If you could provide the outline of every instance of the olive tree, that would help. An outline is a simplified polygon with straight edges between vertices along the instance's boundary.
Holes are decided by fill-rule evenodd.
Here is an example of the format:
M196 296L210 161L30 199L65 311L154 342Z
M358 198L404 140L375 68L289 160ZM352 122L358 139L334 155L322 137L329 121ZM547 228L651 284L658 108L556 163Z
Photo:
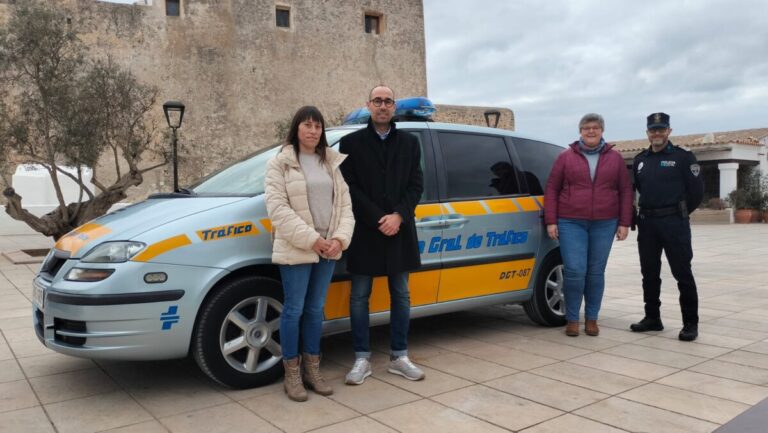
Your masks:
M142 184L144 173L167 163L167 155L158 151L156 135L157 126L150 114L158 95L158 89L140 83L133 74L107 59L88 58L88 52L62 12L41 2L29 2L16 8L6 28L0 30L0 171L6 200L5 211L13 218L24 222L38 232L57 239L82 224L107 212L111 206L127 197L126 192L130 187ZM12 187L7 176L12 164L38 164L49 173L59 205L48 214L39 217L22 208L23 199ZM67 177L79 186L79 199L68 204L62 192L62 181ZM93 192L84 180L82 167L92 168ZM102 173L98 170L100 160L108 160L110 167Z

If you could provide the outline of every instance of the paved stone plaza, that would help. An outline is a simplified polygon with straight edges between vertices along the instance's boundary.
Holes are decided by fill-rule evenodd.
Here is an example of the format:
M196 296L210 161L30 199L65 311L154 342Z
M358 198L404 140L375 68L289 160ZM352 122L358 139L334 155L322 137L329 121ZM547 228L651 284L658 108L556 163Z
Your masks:
M0 256L0 433L75 432L304 432L449 432L601 433L618 432L679 433L712 432L768 396L768 224L694 226L694 270L700 293L700 338L692 344L676 340L681 324L675 284L665 263L662 314L666 330L642 335L629 332L628 325L642 317L642 297L634 231L627 241L616 243L609 263L600 337L565 337L563 328L549 329L533 325L518 307L494 307L412 321L411 357L428 374L424 382L411 382L386 372L387 327L374 329L374 374L361 386L344 386L342 377L353 361L348 333L324 339L324 371L336 390L329 398L311 394L307 403L293 403L284 396L280 383L248 391L232 391L211 383L187 360L160 362L95 362L56 354L40 344L31 328L31 281L37 265L14 265ZM46 247L51 243L38 235L0 235L0 250Z

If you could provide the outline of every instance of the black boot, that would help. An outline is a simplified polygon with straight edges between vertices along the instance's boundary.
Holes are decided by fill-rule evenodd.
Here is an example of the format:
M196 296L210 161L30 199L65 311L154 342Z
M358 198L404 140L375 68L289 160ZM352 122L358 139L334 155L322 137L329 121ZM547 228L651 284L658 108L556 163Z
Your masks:
M635 332L658 331L662 331L664 328L662 322L660 318L654 318L644 317L640 322L631 324L630 327L631 331Z
M683 328L680 332L678 338L682 341L692 341L696 339L698 335L698 327L696 323L685 323Z

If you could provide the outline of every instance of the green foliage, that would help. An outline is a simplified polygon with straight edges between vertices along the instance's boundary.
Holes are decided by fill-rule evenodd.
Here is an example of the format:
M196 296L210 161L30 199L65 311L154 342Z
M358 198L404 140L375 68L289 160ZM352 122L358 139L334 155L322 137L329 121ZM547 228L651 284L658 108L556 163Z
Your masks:
M106 59L96 59L88 56L88 51L67 21L67 16L55 7L55 2L27 1L10 9L13 13L6 28L0 29L0 173L7 173L11 162L41 164L50 173L59 201L59 209L39 219L23 211L21 200L5 178L0 179L8 188L3 192L10 202L5 209L12 217L23 220L39 231L52 236L57 236L104 212L114 203L124 198L126 189L142 183L142 174L156 167L140 167L143 153L155 150L156 123L149 114L156 101L157 89L140 83L132 74ZM64 202L58 179L64 175L80 185L82 206L79 202L73 207ZM107 151L114 159L114 175L103 176L116 181L105 185L96 170L98 163ZM62 170L61 166L90 167L94 169L92 182L97 188L97 194L90 192L79 171L74 175Z
M752 209L763 210L768 209L768 176L762 176L759 170L753 168L743 179L742 185L728 195L728 202L730 206L736 209Z

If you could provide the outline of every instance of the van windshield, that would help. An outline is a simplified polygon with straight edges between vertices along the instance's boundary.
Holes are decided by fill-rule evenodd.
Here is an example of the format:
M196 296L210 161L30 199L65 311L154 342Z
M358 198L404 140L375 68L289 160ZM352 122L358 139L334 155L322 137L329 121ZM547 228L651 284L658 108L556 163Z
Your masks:
M267 149L263 149L240 160L200 180L189 189L196 195L207 196L233 195L238 196L252 196L264 193L264 180L266 172L267 163L279 151L280 143ZM355 129L326 130L326 137L330 146L335 146L343 136L355 131Z

